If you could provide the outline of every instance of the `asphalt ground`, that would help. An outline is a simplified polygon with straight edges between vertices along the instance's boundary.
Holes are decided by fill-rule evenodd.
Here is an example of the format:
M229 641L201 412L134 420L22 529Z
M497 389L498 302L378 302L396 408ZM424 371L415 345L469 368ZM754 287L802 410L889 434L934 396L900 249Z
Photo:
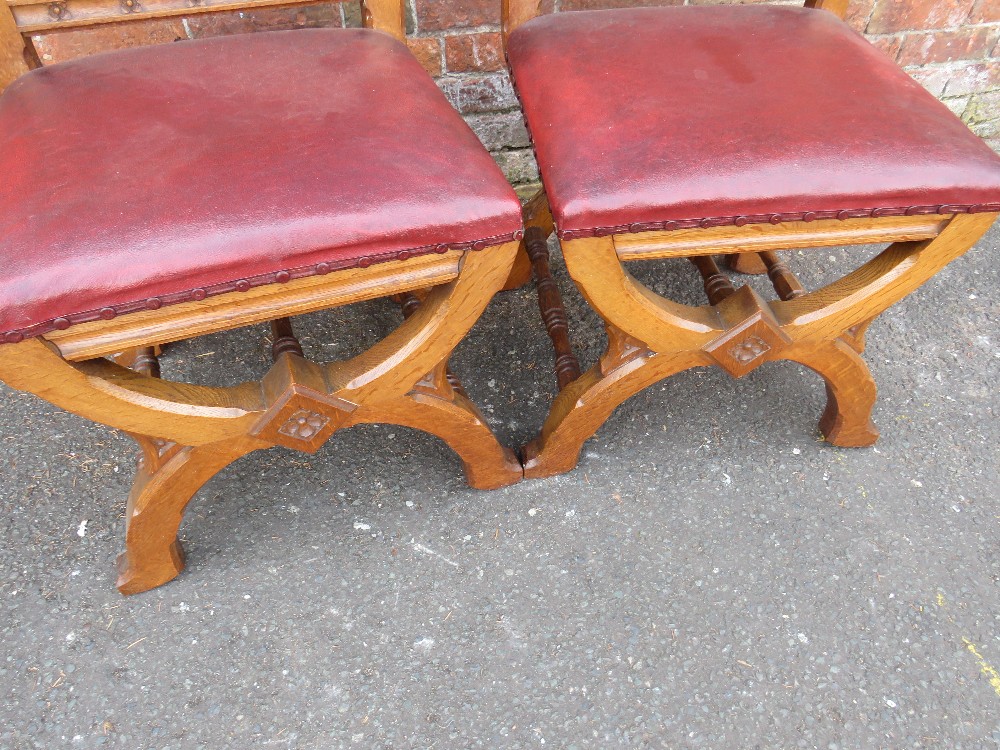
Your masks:
M766 365L738 382L709 369L680 374L631 399L586 446L579 468L565 476L485 493L465 487L457 460L437 439L398 427L362 427L339 433L314 457L279 449L247 456L207 484L189 507L182 530L189 566L174 582L128 599L114 589L115 559L123 544L125 502L136 452L128 439L0 385L0 634L0 747L5 748L691 748L1000 748L1000 462L998 293L1000 229L995 227L976 248L874 324L866 357L881 390L875 418L883 436L874 449L836 449L820 441L815 428L825 397L819 377L792 363ZM548 345L531 288L499 295L453 359L454 367L505 443L518 446L536 434L555 390ZM263 373L268 365L266 331L258 327L174 345L163 358L164 376L220 385ZM300 326L308 355L327 360L359 351L397 325L400 313L390 302L373 302L312 316ZM556 262L581 360L590 365L602 351L603 332ZM639 278L676 299L700 303L698 284L683 261L634 267ZM803 280L818 284L871 254L855 248L790 254Z

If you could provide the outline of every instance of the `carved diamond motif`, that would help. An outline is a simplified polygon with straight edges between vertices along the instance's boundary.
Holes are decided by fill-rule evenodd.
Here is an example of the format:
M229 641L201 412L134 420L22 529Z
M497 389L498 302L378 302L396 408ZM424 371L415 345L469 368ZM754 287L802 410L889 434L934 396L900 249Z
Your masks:
M346 423L358 405L327 391L322 368L293 353L287 353L277 358L274 365L261 382L262 390L268 406L249 433L269 443L309 453L315 453L330 436Z
M743 287L714 307L726 329L715 339L705 346L704 350L717 365L736 378L743 377L761 364L775 358L790 340L782 330L768 304L748 287Z
M729 349L729 355L738 362L742 364L747 364L767 353L771 348L764 340L754 334L746 338Z
M280 396L262 417L252 434L272 443L296 450L311 453L316 452L334 432L342 426L356 405L338 398L296 384Z
M321 414L303 409L300 409L292 414L288 421L279 428L278 432L298 440L308 441L315 437L331 420Z

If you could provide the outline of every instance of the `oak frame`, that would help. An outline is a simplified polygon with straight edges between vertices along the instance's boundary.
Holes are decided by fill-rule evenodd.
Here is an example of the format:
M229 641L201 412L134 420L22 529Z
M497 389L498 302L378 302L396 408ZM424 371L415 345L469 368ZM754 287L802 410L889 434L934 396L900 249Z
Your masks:
M521 481L523 472L517 457L500 443L447 365L451 353L509 277L519 243L511 241L484 249L453 249L287 281L77 325L0 347L0 382L36 395L67 411L127 433L138 443L142 453L128 502L125 552L119 558L118 590L127 595L142 592L173 579L185 565L177 533L186 505L204 483L242 455L279 445L311 454L337 431L360 423L389 423L419 429L440 438L460 456L470 486L488 490ZM271 320L274 364L261 381L220 388L161 380L157 358L162 344ZM390 295L403 305L404 319L399 327L364 353L346 361L318 364L306 360L287 317ZM0 87L38 63L26 34L34 25L17 26L23 10L34 6L26 0L8 0L0 6ZM401 0L364 0L364 24L404 40L403 7ZM183 5L184 13L295 2L268 0L187 7L186 0L161 0L154 11L89 19L88 23L109 23L172 14ZM81 7L118 8L118 0L79 0Z
M555 230L543 189L524 209L526 232L515 268L533 261L544 322L555 347L559 390L539 436L521 450L526 478L540 478L567 472L577 465L582 447L620 404L646 387L689 368L714 364L738 379L767 361L792 360L812 369L825 380L828 399L818 427L828 443L844 447L871 446L879 436L870 416L876 399L876 385L863 359L866 331L873 319L931 278L937 271L972 247L997 219L997 213L926 214L753 223L619 234L560 240L564 261L572 279L591 307L603 318L608 333L608 346L597 364L582 375L572 358L561 302L548 283L547 239ZM774 251L872 243L893 243L875 258L823 289L807 292ZM696 307L665 300L629 275L624 263L659 258L689 258L701 275L710 304ZM767 303L748 286L736 289L715 263L714 254L723 254L735 272L768 274L780 299ZM539 13L540 0L502 0L503 39ZM807 0L804 6L826 10L844 19L848 0Z

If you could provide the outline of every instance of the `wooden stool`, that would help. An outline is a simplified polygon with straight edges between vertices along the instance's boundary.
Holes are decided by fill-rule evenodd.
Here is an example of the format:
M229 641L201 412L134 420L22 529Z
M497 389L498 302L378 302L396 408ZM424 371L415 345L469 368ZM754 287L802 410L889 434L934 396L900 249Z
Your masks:
M575 467L582 445L625 399L657 381L694 366L716 365L738 379L770 360L794 360L818 372L827 384L828 402L819 427L828 442L840 446L868 446L879 436L870 419L876 388L862 357L864 334L871 321L973 245L1000 213L1000 159L944 106L840 20L847 2L816 2L805 8L754 6L645 8L562 13L536 18L536 0L506 0L503 24L509 63L536 151L545 191L527 206L524 255L535 263L544 318L556 347L560 392L538 439L524 449L525 476L543 478ZM548 277L546 238L555 229L569 274L608 327L608 348L596 366L582 376L570 349L558 293ZM893 243L877 257L822 289L807 293L775 251L868 243ZM657 258L688 258L702 279L710 304L696 308L661 298L628 274L625 263ZM768 302L747 286L736 289L712 258L717 253L736 259L737 270L769 273L778 299Z
M338 429L380 421L436 434L461 456L471 486L493 489L520 480L522 469L512 452L502 447L446 366L450 354L508 278L522 232L520 205L511 187L479 142L403 44L403 3L381 0L365 6L366 29L303 30L219 38L100 55L24 73L0 96L0 379L78 415L126 431L143 451L128 504L126 550L120 559L119 590L130 595L172 579L184 567L177 532L186 504L206 481L240 456L276 445L313 453ZM272 320L274 365L260 382L217 388L162 380L156 355L161 344ZM405 321L385 339L350 361L318 364L305 360L288 317L391 294L404 306ZM25 71L35 59L21 34L48 27L209 10L180 0L157 3L155 12L125 14L117 0L106 0L59 18L38 15L39 5L0 6L5 73Z

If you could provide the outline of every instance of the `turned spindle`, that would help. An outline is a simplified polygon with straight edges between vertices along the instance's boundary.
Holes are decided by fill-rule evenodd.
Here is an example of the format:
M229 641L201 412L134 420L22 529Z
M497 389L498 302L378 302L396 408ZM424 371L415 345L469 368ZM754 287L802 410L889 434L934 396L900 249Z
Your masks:
M569 338L568 322L560 292L551 274L549 263L549 253L545 233L537 227L530 227L525 234L525 246L528 257L531 262L535 279L541 316L555 352L555 368L559 391L580 377L581 372L579 362L573 353Z
M703 279L705 291L711 305L716 305L736 291L728 277L722 273L712 256L694 256L689 259L696 267Z
M806 291L795 275L779 258L773 251L764 251L759 254L767 269L768 275L776 292L781 300L788 300L804 295Z
M131 365L131 369L142 374L152 377L159 378L161 375L160 366L154 347L141 347L136 350L134 359Z
M418 310L421 304L420 298L410 292L404 292L404 293L393 295L392 299L400 305L404 319L407 319Z
M272 357L276 362L282 354L292 354L300 357L304 356L300 343L294 334L291 323L290 318L280 318L275 320L271 321L272 337Z

